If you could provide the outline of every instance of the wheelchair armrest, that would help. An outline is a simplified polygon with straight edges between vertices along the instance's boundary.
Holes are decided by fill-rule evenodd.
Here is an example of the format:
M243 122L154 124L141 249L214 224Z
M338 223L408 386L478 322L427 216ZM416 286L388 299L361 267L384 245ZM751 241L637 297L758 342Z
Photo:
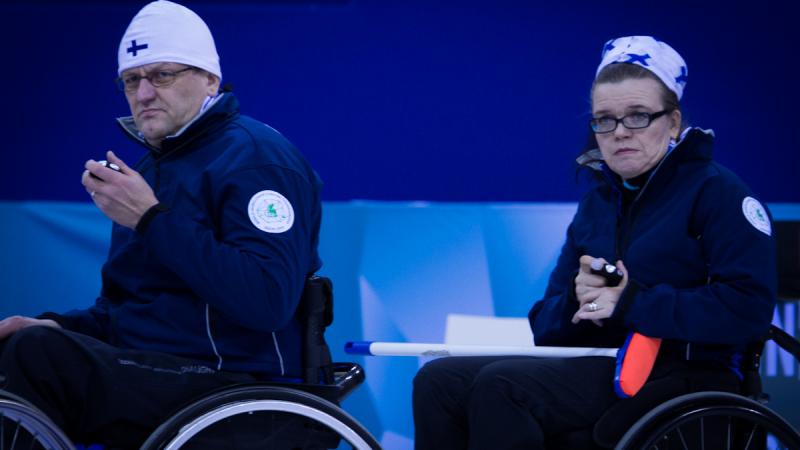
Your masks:
M365 373L362 367L358 363L344 362L334 362L332 365L334 376L334 382L339 390L338 396L340 401L344 399L358 386L365 380Z
M799 341L781 329L771 324L768 334L768 338L776 342L777 345L786 351L792 354L796 359L800 360L800 341Z

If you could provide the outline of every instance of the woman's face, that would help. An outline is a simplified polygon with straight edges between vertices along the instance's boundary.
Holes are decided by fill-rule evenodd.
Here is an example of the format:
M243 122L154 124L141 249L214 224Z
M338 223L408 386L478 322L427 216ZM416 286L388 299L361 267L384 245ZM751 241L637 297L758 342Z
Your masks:
M681 112L676 110L652 120L648 127L639 129L628 129L620 121L614 131L595 135L603 157L609 168L626 180L647 172L657 164L666 153L670 138L675 138L680 134ZM652 114L662 111L664 107L661 94L662 87L656 80L646 78L642 79L630 79L615 83L600 83L595 86L592 96L592 113L594 118L611 117L619 119L631 113L643 112Z

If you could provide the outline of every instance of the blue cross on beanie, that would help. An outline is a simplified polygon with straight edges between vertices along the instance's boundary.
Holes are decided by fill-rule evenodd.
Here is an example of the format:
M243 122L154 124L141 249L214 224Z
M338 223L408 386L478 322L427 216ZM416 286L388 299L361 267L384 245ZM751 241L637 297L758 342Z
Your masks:
M148 48L148 44L145 44L137 45L136 40L132 40L131 42L131 46L126 50L127 53L131 53L133 57L136 57L139 50L143 50Z

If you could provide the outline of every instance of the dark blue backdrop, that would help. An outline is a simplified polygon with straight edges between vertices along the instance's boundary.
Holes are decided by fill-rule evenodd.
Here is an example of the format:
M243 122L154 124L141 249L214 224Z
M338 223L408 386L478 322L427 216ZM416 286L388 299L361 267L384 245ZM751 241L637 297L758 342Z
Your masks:
M684 105L689 121L718 132L717 159L737 172L768 202L800 202L800 190L791 179L800 162L795 135L800 97L794 65L800 15L791 2L597 1L552 2L512 1L309 1L219 1L185 2L207 20L216 38L226 82L232 82L246 113L273 125L297 144L326 181L325 200L369 199L467 201L576 201L582 188L576 184L571 160L585 141L589 86L605 39L629 34L652 34L674 45L689 63L689 80ZM3 163L0 167L0 199L86 200L79 178L84 159L101 157L105 149L114 149L132 163L142 154L118 132L112 118L127 113L127 104L114 86L117 46L128 21L145 2L49 1L8 1L0 6L1 83L5 90L1 121Z

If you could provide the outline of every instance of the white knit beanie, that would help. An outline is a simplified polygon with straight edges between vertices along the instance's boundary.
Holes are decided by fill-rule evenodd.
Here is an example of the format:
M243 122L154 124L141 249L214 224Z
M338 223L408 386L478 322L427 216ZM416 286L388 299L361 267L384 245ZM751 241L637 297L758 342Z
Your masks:
M214 40L207 25L196 13L181 5L165 0L159 0L148 4L140 10L130 23L120 43L118 54L118 76L127 69L157 62L171 62L184 64L202 69L217 76L221 79L222 75Z

